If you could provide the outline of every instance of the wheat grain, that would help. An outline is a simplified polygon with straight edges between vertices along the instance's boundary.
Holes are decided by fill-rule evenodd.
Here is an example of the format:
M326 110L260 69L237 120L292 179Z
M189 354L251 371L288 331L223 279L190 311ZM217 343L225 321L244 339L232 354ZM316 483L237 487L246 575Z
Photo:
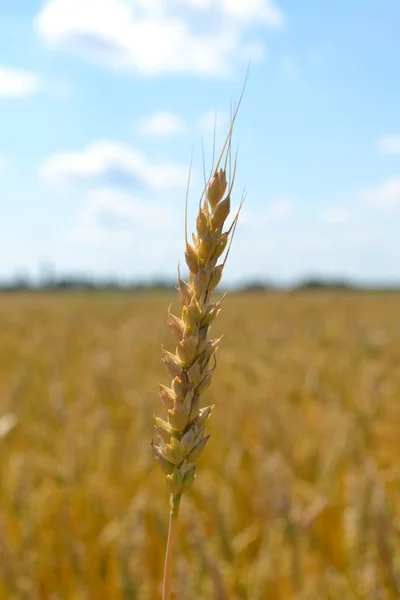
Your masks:
M234 181L235 167L228 186L226 166L231 154L231 139L233 126L240 104L239 100L227 137L213 173L205 186L200 202L192 246L187 239L187 219L186 224L186 246L185 257L189 272L188 281L183 281L178 270L178 293L182 307L181 317L169 313L168 323L177 346L174 354L162 348L162 360L172 378L171 387L159 383L159 393L168 413L167 420L155 416L156 444L152 443L155 458L166 475L167 488L170 494L170 530L166 555L163 596L164 600L170 599L173 544L175 536L176 519L182 494L192 486L196 473L196 463L203 452L209 438L206 434L206 423L212 412L213 406L200 407L200 397L210 385L215 367L215 357L221 338L209 339L210 328L221 309L222 300L212 301L211 296L221 279L240 211L237 212L229 228L224 232L225 224L231 212L231 194ZM225 167L219 167L225 157Z

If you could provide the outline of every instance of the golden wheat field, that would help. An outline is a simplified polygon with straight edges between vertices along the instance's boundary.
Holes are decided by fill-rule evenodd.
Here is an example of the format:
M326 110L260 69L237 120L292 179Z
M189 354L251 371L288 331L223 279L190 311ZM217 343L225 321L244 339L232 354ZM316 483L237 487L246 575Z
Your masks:
M199 464L196 482L182 500L174 572L174 597L179 600L400 599L400 345L399 294L313 293L228 294L214 331L223 335L213 382L203 402L217 405L209 422L211 437ZM0 600L159 600L168 523L168 493L151 451L154 415L165 412L157 393L157 381L169 383L160 360L160 344L173 348L166 323L168 304L176 298L167 294L4 294L0 299Z

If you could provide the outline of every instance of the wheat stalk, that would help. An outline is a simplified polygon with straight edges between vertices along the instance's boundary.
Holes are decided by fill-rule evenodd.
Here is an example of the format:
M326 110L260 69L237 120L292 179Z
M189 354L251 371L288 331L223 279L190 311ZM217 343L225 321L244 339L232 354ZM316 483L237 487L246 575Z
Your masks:
M221 339L209 339L210 326L221 310L222 299L215 302L211 301L211 295L220 282L238 219L240 207L228 229L224 232L224 226L231 210L231 193L235 177L236 159L231 180L228 185L226 174L227 161L231 162L231 141L233 127L245 87L231 121L231 125L215 168L205 186L199 202L199 210L196 221L196 233L193 237L193 245L188 243L186 218L186 248L185 257L189 272L188 282L183 281L178 270L178 293L183 308L180 318L170 313L168 322L173 336L177 343L175 355L162 348L162 360L172 378L171 388L159 383L159 393L168 413L168 420L155 417L157 444L152 443L155 458L166 475L167 488L170 494L170 521L164 573L163 600L169 600L171 596L172 562L177 517L182 494L191 487L195 478L197 460L203 452L209 437L205 432L206 424L214 406L200 407L200 398L211 382L215 366L215 355ZM220 167L225 157L224 169Z

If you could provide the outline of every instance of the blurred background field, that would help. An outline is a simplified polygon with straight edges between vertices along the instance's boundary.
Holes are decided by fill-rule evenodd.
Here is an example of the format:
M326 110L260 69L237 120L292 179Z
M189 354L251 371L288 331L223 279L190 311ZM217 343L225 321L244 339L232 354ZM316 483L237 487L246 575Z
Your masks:
M400 473L399 450L400 412L400 345L399 294L338 292L288 293L228 294L214 332L224 333L215 378L203 401L217 405L210 421L211 439L200 462L196 483L182 501L174 594L181 600L396 599L400 597ZM139 294L29 293L0 296L0 599L9 600L159 600L169 511L165 480L154 462L150 446L154 414L164 411L157 394L157 381L169 382L160 360L160 344L172 349L166 323L168 304L177 300L167 293Z

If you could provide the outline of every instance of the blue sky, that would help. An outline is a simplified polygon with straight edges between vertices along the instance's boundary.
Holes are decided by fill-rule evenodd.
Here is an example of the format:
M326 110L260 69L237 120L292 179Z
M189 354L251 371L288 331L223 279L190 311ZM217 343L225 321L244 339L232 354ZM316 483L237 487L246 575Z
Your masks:
M252 65L244 99L238 118L234 141L240 146L235 201L238 205L244 185L248 193L225 276L229 282L258 277L288 282L310 274L352 277L365 281L391 281L399 278L400 250L400 76L399 0L134 0L3 0L0 5L0 278L22 270L36 278L43 263L51 264L57 273L90 273L100 276L140 277L174 276L183 254L183 218L186 181L191 153L194 146L191 224L202 182L201 140L210 169L214 110L218 113L217 142L221 144L228 124L231 101L238 99L249 59Z

